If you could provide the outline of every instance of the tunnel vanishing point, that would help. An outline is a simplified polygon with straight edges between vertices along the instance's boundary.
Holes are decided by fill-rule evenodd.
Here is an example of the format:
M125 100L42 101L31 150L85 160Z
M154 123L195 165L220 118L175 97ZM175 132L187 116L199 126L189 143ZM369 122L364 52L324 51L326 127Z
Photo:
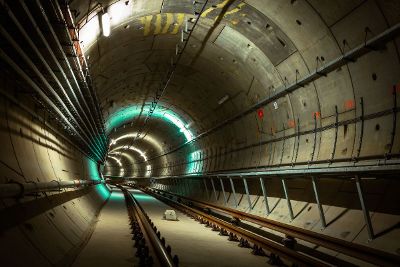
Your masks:
M396 0L53 0L0 0L0 266L351 266L400 266L400 14L400 2Z

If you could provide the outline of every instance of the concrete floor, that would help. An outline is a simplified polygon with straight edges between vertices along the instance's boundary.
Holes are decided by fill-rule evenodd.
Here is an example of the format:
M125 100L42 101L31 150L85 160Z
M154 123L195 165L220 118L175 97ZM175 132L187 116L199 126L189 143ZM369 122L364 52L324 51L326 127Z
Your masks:
M156 226L160 231L162 236L166 238L166 243L170 245L172 249L172 253L178 255L180 260L180 266L216 266L220 267L247 266L270 266L266 263L269 258L252 255L250 249L237 247L237 242L229 242L226 237L219 236L217 232L214 232L200 224L194 220L179 212L178 213L179 221L167 221L162 219L164 211L171 208L162 202L137 190L131 190L135 197L140 203Z
M131 237L128 216L123 193L118 189L113 191L108 202L102 210L96 227L88 243L87 244L78 256L73 265L77 267L84 266L94 266L98 267L105 266L131 266L138 262L135 256L135 250Z

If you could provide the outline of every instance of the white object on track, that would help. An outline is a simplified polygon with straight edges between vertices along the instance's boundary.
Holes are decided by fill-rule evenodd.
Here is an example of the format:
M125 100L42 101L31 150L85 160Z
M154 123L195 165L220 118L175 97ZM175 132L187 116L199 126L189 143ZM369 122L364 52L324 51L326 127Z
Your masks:
M175 220L175 221L177 220L177 216L175 210L166 210L164 213L164 218L167 220Z

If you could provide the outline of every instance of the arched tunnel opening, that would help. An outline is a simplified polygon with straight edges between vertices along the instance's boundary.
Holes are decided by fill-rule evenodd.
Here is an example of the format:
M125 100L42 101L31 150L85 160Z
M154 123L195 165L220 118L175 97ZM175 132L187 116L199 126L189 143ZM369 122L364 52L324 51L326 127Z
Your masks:
M2 266L334 266L400 266L400 186L399 182L400 144L399 96L400 90L400 3L395 0L194 0L0 0L0 171L0 262Z

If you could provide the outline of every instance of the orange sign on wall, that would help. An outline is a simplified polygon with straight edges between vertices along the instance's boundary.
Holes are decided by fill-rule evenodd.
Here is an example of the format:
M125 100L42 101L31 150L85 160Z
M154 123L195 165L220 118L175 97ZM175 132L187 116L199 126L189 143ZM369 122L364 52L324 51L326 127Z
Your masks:
M350 110L354 108L355 107L355 103L353 99L348 99L350 100L346 100L344 103L345 110Z

